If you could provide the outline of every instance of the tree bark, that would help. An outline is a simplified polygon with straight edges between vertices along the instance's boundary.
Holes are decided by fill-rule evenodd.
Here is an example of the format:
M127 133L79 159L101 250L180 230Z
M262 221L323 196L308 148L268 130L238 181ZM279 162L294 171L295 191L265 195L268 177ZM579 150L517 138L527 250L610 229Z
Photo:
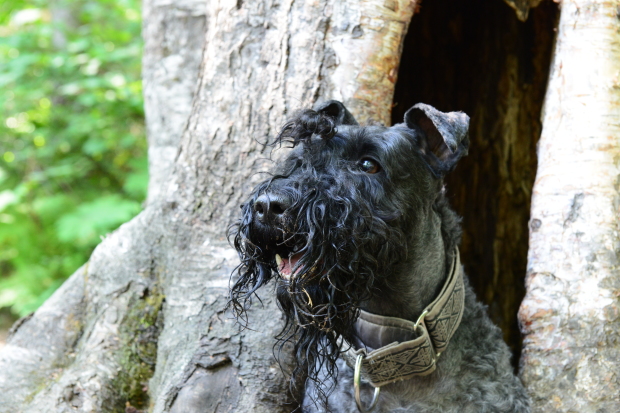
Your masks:
M250 329L242 330L225 310L229 276L239 261L225 239L226 228L237 215L238 206L272 161L270 151L263 144L273 137L289 112L332 97L344 101L358 119L388 122L402 42L416 1L347 0L342 2L246 1L214 2L146 0L144 6L144 80L151 175L147 208L136 218L105 238L86 263L38 311L15 327L0 355L0 412L89 412L132 411L131 407L156 412L250 411L255 412L289 412L295 408L294 396L272 353L273 338L280 326L280 315L270 290L265 292L249 313Z
M617 374L620 343L619 290L620 286L618 209L620 204L619 181L620 92L618 75L620 68L620 28L617 1L566 0L562 2L560 24L543 115L543 130L538 149L539 164L533 193L530 227L530 245L526 283L527 293L520 309L520 319L525 336L522 363L522 377L530 392L537 412L620 412L620 381Z

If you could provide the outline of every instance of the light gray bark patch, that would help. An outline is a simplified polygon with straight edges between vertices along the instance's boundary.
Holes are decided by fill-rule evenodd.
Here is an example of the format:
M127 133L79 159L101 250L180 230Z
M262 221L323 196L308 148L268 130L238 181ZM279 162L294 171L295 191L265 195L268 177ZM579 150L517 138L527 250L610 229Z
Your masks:
M617 306L612 305L604 307L604 312L603 312L605 317L607 321L612 322L618 320L619 315L620 311L619 311ZM618 360L619 362L620 360L620 356ZM612 343L615 344L620 344L618 343Z
M226 365L231 363L231 358L227 355L217 355L205 357L200 361L196 364L208 370L214 370L222 367Z
M238 370L228 362L223 368L211 369L197 368L183 387L179 392L169 412L174 413L201 412L236 412L237 410L239 395L242 384L238 379Z
M163 185L169 178L178 149L181 137L186 125L198 84L197 80L204 46L207 27L205 3L192 0L163 5L160 1L144 1L144 17L143 36L145 40L143 60L143 81L147 134L149 146L149 183L147 204L154 202L160 198L167 186Z
M81 268L37 312L18 322L0 355L0 412L13 412L22 411L24 404L34 398L38 391L43 387L73 359L72 352L82 334L84 307L84 278L88 265Z
M8 336L7 339L10 339L19 329L21 327L33 317L34 313L34 312L31 313L17 320L11 327L8 332Z

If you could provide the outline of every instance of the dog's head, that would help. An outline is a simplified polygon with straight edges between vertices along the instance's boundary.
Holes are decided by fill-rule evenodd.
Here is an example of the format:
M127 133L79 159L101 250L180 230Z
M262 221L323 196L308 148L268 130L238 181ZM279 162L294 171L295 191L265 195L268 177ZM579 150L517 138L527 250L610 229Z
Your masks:
M293 149L267 180L257 186L242 208L242 217L232 228L230 234L242 261L232 279L231 303L237 314L243 314L253 293L272 279L276 278L278 301L287 321L279 340L294 342L298 373L308 373L309 378L315 378L320 368L326 368L330 376L339 353L338 341L341 336L350 342L353 327L361 305L387 284L388 278L399 271L407 255L421 212L431 208L442 186L441 179L468 150L467 131L468 117L461 113L441 113L429 105L417 104L406 113L405 122L392 127L359 125L341 102L330 101L312 110L302 111L284 126L277 139L278 143L289 142Z

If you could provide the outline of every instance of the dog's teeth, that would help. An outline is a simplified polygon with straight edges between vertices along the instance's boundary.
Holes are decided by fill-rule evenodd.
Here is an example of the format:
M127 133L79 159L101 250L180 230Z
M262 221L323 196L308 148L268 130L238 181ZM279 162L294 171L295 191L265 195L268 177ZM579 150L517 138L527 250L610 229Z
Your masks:
M275 254L276 263L279 271L280 267L281 268L283 260L282 259L279 254Z
M280 276L283 278L287 280L290 278L290 274L283 272L284 267L286 266L284 262L284 261L279 254L275 254L275 257L277 266L277 270Z

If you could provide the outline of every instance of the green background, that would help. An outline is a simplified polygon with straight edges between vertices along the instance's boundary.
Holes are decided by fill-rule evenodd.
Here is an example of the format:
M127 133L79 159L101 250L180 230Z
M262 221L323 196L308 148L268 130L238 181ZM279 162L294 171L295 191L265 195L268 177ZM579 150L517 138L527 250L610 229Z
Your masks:
M135 0L59 1L31 1L1 0L0 5L0 310L22 317L35 310L80 266L84 264L101 238L137 214L145 197L148 180L142 90L140 77L142 48L140 2Z

